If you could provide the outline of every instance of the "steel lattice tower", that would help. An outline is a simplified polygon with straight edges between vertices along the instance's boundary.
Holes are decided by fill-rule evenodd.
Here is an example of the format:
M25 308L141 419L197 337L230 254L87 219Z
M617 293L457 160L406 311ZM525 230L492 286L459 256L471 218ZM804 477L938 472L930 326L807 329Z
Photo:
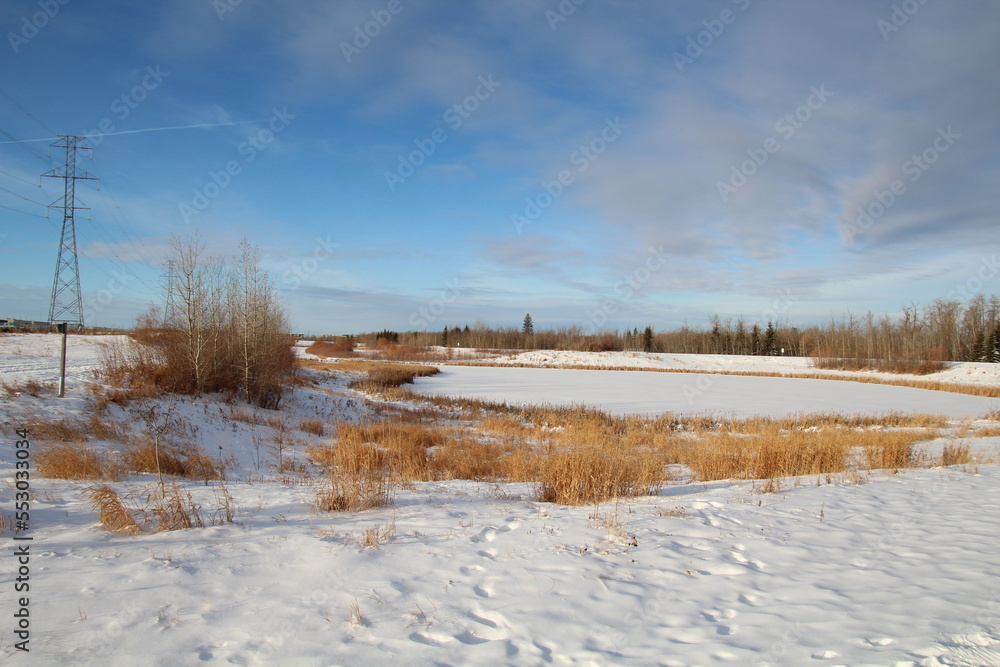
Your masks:
M52 293L49 315L50 326L62 322L84 326L83 309L77 253L74 212L78 209L90 210L78 205L75 194L75 182L82 179L98 180L86 172L79 169L77 163L77 151L82 150L93 150L88 146L80 145L84 137L72 135L59 135L60 141L53 144L49 148L65 148L65 161L63 167L54 169L42 176L65 179L64 196L52 204L50 208L61 208L63 212L63 222Z

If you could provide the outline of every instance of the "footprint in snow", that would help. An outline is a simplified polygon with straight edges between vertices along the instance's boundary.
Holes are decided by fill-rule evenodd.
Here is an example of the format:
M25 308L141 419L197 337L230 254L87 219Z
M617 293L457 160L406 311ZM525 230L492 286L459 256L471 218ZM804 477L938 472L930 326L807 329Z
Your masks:
M895 640L890 638L869 638L864 641L871 646L887 646L891 644L895 643Z
M840 654L835 651L829 650L825 650L823 651L816 652L811 655L811 658L819 660L824 659L833 659L839 657Z
M450 636L434 633L426 633L414 632L409 635L409 639L412 641L434 647L440 647L454 640L454 638Z
M711 610L702 612L710 621L717 622L723 620L734 619L738 613L735 609L725 609L723 610Z
M470 539L473 543L484 542L492 542L496 537L497 531L492 528L485 528L476 535L472 536Z

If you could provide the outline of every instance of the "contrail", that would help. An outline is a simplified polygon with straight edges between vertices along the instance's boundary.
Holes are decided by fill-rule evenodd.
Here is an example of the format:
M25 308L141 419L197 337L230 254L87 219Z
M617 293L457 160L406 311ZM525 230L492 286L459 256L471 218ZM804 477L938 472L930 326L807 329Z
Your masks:
M221 123L206 123L178 126L172 126L131 130L125 130L116 132L79 135L85 138L113 136L139 133L200 128L207 128L233 126L245 124L263 122L262 120L246 120ZM0 145L8 144L51 141L56 141L60 137L51 137L47 138L42 138L0 142Z

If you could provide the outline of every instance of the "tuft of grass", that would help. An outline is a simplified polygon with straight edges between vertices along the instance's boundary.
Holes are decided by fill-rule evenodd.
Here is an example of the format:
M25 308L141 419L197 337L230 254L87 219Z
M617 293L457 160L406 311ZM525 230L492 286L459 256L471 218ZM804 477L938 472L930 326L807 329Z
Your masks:
M206 526L201 513L201 507L194 502L190 492L183 490L174 482L160 487L148 493L146 497L147 506L146 513L152 517L156 524L155 532L180 530Z
M116 491L106 484L87 488L84 493L89 503L98 516L100 523L113 532L120 532L135 535L143 532L132 513L128 510Z
M941 466L963 465L970 463L970 445L962 443L952 443L944 446L941 459Z
M368 443L349 442L339 444L320 457L320 461L327 464L327 486L318 492L315 501L318 508L322 511L357 511L385 506L391 504L396 486L389 472L387 453L375 445Z
M372 527L366 527L363 535L360 540L361 544L366 547L376 547L386 542L396 535L396 525L395 516L392 516L385 526L378 524Z
M111 481L120 479L122 472L121 468L111 456L100 454L90 447L73 443L60 443L42 447L35 455L35 462L41 476L58 479L83 480L102 480Z
M359 602L356 597L349 607L349 621L352 626L364 626L365 622Z
M306 433L321 437L325 434L325 427L323 421L318 419L307 419L301 421L299 424L298 429Z

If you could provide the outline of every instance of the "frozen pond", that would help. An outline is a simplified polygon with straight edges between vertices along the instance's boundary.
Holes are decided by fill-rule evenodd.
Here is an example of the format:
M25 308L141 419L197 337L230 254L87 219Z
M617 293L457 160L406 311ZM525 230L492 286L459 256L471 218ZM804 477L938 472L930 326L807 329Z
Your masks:
M709 413L740 418L758 415L776 417L798 413L835 412L847 414L874 414L894 412L939 414L958 419L969 416L981 417L1000 408L1000 399L893 386L829 380L658 372L444 366L440 375L418 379L415 384L417 393L456 396L521 404L586 404L614 414L656 415L668 412L679 414Z

